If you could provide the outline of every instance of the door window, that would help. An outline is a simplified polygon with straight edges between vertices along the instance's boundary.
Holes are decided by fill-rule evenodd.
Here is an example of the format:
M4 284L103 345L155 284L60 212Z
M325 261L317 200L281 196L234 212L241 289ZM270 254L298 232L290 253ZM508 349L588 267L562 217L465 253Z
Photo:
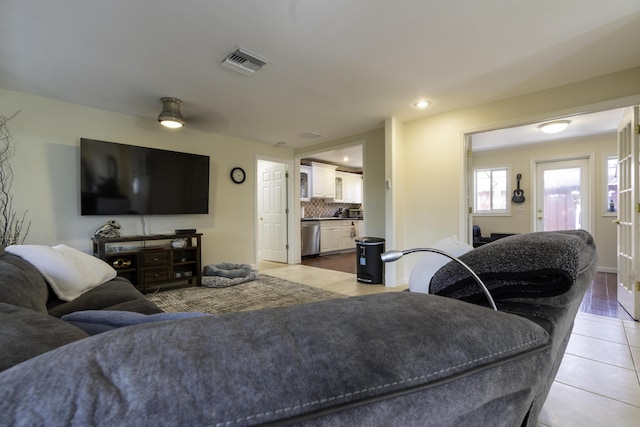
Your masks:
M617 156L611 156L606 158L606 172L604 208L605 215L613 216L617 215L618 199L618 161Z
M588 171L588 159L562 161L541 163L537 165L536 223L536 231L552 231L561 230L588 229L589 210Z

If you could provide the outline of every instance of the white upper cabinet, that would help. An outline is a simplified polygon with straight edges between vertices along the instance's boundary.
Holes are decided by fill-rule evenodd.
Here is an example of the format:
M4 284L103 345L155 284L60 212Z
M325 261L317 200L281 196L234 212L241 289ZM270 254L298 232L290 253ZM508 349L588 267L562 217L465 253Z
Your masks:
M362 175L358 174L336 171L336 166L322 163L312 162L310 166L300 165L300 184L301 188L300 201L307 201L311 198L333 199L335 203L362 203Z
M312 169L310 166L300 165L300 201L309 201L311 197L312 186L311 181L312 183Z
M335 195L336 193L335 202L352 203L362 203L362 177L358 174L343 172L335 172L335 188L336 186Z
M344 191L345 187L345 183L344 174L345 173L336 171L335 176L335 196L334 201L337 202L343 202L345 199Z
M335 182L336 166L314 162L312 165L312 197L316 198L335 199Z

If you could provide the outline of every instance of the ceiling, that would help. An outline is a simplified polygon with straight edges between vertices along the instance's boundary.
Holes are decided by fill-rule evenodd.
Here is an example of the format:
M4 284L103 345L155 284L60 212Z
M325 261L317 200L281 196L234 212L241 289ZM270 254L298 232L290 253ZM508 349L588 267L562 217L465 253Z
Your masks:
M542 123L537 123L485 132L472 135L472 148L474 152L494 150L542 142L547 142L590 135L596 135L606 133L616 132L624 113L624 109L616 109L596 113L584 114L562 118L570 121L569 125L564 131L554 134L545 134L537 127ZM543 122L554 121L556 119Z
M337 165L341 169L346 171L361 172L363 168L363 146L360 144L351 146L342 147L307 156L303 160L307 162L316 161Z
M183 112L188 127L273 144L302 147L378 128L391 116L405 121L532 92L640 66L640 2L636 0L540 0L533 2L505 0L400 1L376 0L219 0L215 1L189 0L109 0L2 0L0 19L0 87L156 121L164 95L184 100ZM248 77L221 66L223 59L239 45L267 58L267 65ZM423 111L412 107L421 98L433 103Z
M504 149L545 142L558 141L565 139L616 132L624 114L624 108L592 113L582 114L519 126L472 134L472 151L479 152ZM359 145L341 147L308 156L303 160L310 161L315 160L340 166L345 170L354 169L361 172L363 165L363 146ZM555 134L545 134L539 128L540 124L559 119L571 121L566 130Z

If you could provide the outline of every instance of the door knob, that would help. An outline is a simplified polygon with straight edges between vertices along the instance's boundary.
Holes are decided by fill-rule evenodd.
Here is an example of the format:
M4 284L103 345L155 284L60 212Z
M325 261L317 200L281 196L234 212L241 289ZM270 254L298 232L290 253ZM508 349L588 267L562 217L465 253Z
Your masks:
M620 225L620 220L618 219L616 219L611 222L617 225Z

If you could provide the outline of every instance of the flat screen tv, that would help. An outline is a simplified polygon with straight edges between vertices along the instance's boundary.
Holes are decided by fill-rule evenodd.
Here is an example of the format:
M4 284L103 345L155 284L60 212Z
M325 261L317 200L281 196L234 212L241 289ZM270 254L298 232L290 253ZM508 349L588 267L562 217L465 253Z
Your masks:
M209 156L200 155L108 142L82 138L80 143L81 165L81 215L162 215L185 214L207 214L209 203L209 177L210 161Z

